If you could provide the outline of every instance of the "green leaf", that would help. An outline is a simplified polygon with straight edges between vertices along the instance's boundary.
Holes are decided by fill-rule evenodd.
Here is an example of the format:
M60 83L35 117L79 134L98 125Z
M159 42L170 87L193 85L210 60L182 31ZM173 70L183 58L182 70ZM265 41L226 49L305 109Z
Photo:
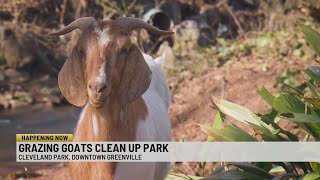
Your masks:
M228 170L230 171L225 171L217 174L211 175L203 179L204 180L253 180L264 179L264 177L262 176L257 175L249 172L234 170Z
M280 131L279 130L275 131L273 130L269 130L263 127L255 126L257 125L251 124L249 122L251 129L252 127L255 132L255 133L262 136L262 140L265 141L286 141L288 140L280 136L278 136L280 135L276 133Z
M225 125L220 128L215 128L204 125L200 125L202 131L211 136L217 141L228 141L226 142L233 141L256 141L256 139L243 130L235 126L231 125Z
M221 128L222 126L223 120L225 116L221 111L218 111L214 120L213 125L212 123L212 128ZM208 136L207 141L207 142L211 142L215 139L211 136Z
M300 127L302 128L313 136L316 140L320 140L320 118L317 116L308 114L294 113L282 113L281 116L285 119L294 122Z
M273 168L268 172L272 173L276 173L285 172L286 170L281 166L277 166Z
M222 126L223 120L225 117L225 115L220 111L218 111L214 121L212 125L213 128L220 128Z
M274 162L274 164L280 166L284 168L287 173L293 173L294 171L294 169L290 163L284 162Z
M320 133L319 123L307 123L295 122L298 126L302 128L315 138L316 141L320 141L320 135L319 131Z
M304 71L309 77L317 83L320 83L320 67L316 66L311 66L309 67L305 70Z
M306 175L303 177L303 180L319 180L320 178L320 174L316 173L310 173Z
M273 109L272 111L267 114L261 116L261 119L265 122L270 123L268 124L272 124L273 127L279 130L279 133L282 133L286 135L290 140L291 141L299 141L299 138L290 132L281 128L277 123L279 119L281 119L278 115L279 113ZM267 140L263 137L263 138L265 141ZM280 139L282 138L278 138L276 139Z
M311 28L311 27L301 24L303 23L298 23L298 24L300 28L304 34L306 38L309 43L313 48L318 56L320 55L320 45L319 47L320 39L320 34L316 31Z
M308 114L294 113L281 113L280 116L281 116L285 119L289 120L290 121L296 122L313 123L320 123L320 118L317 116L312 115Z
M241 169L246 172L249 172L260 176L264 178L273 178L273 176L263 169L262 169L255 165L250 163L238 163L232 164L232 163L229 165L233 165Z
M245 123L249 122L256 125L260 126L260 123L258 122L260 119L260 117L259 117L248 109L239 105L232 103L223 99L216 99L214 103L219 109L221 111L225 114L238 120Z
M275 97L264 87L260 88L262 89L258 89L258 91L257 91L260 96L272 107L274 107L275 101Z
M248 109L242 106L235 104L223 99L215 99L214 101L214 105L221 111L225 114L237 120L245 123L248 124L248 123L253 124L257 126L264 127L270 130L271 131L275 129L271 128L273 127L266 124L266 123L262 121L260 117L255 114Z
M271 162L254 162L256 163L252 163L254 164L260 168L268 172L272 169L273 166Z
M320 109L320 98L312 97L306 97L303 95L295 93L290 93L293 95L305 100L307 102L313 105L314 108L319 109Z
M285 92L282 92L278 97L274 97L271 93L269 93L264 87L259 90L258 91L258 92L263 99L275 110L280 113L294 112L303 113L305 112L305 105L297 98L288 93L287 94L288 90L284 89Z
M315 85L310 82L311 81L306 81L306 84L310 89L313 95L319 98L320 96L320 95Z
M279 112L290 112L290 109L286 106L284 105L282 101L284 100L280 100L279 97L275 97L265 88L263 87L259 90L258 91L259 95L275 110Z
M278 111L281 113L289 112L304 113L305 111L305 105L301 100L294 96L293 96L289 93L281 93L281 95L276 98L276 102L280 105L288 109L288 111Z
M221 111L217 111L217 112L216 116L212 125L212 128L221 128L222 126L223 121L225 117L225 116ZM201 162L200 165L201 171L202 169L202 174L200 175L204 176L205 172L206 162ZM207 142L212 142L214 139L214 137L210 136L207 137Z
M314 171L319 174L320 174L320 162L310 162L310 165L313 170Z

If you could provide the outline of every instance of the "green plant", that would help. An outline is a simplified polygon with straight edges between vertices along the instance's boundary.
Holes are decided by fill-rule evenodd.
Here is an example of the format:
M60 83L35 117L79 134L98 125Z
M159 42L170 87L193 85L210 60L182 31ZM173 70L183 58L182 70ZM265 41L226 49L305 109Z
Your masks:
M300 71L291 71L285 70L281 76L280 76L276 79L277 83L281 84L282 86L283 87L287 85L291 86L295 86L296 84L296 78L299 74L300 76Z
M223 99L212 98L213 107L218 110L218 112L212 126L200 125L202 131L208 134L208 141L301 141L307 141L311 140L320 141L320 92L319 88L320 82L320 67L316 66L311 66L303 72L309 76L309 80L306 81L306 86L310 93L299 88L293 87L293 83L285 84L278 96L274 96L264 87L258 90L259 94L271 108L270 112L266 114L255 114L246 108ZM293 163L281 162L276 163L264 162L260 163L232 163L226 164L215 170L210 176L203 178L208 180L215 179L302 179L307 180L320 179L320 162ZM300 27L310 45L313 47L318 56L320 55L320 34L316 31L305 25L299 24ZM303 138L279 126L277 122L281 119L289 121L305 131L307 135ZM238 121L245 123L253 129L254 133L250 134L241 128L229 122L227 125L225 122L225 116L229 116ZM192 177L184 175L178 175L183 179L202 179L199 177ZM206 163L201 163L203 169ZM281 83L285 83L282 78Z
M134 0L128 3L127 1L123 0L119 1L103 0L95 0L96 4L100 5L103 8L104 14L108 14L111 13L111 16L114 15L121 17L123 17L128 16L131 11L133 10L134 6L137 1L138 0Z
M200 125L202 130L209 135L207 141L296 141L307 141L311 140L320 141L320 67L316 66L312 66L303 71L309 78L303 86L295 87L295 76L299 75L299 72L288 72L276 80L283 85L281 90L277 96L272 95L267 89L263 87L258 90L259 95L270 105L271 109L269 113L265 114L255 114L246 108L223 99L212 98L213 107L218 110L212 126ZM268 162L252 163L225 163L208 177L204 177L204 170L206 163L204 162L199 165L203 170L202 177L198 177L180 174L173 174L167 179L302 179L307 180L320 179L320 162L315 162L296 163L290 162L282 162L272 163ZM318 56L320 55L320 34L316 31L305 25L299 24L300 27L310 45L312 46ZM302 138L292 132L281 127L278 123L280 119L289 121L305 131L306 135ZM231 123L225 123L226 115L238 121L245 123L253 129L254 133L250 134L241 128Z

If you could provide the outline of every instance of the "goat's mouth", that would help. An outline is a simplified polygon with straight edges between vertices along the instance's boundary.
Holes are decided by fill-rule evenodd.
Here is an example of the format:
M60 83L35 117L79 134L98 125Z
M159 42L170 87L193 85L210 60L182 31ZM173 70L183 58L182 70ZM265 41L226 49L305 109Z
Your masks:
M90 98L89 99L90 104L94 107L99 108L103 106L105 102L105 98L101 99L102 98L98 99Z
M90 104L94 107L99 108L103 106L106 102L108 96L110 92L110 90L109 89L105 89L103 92L95 93L93 93L89 91L88 94L89 98L88 99Z

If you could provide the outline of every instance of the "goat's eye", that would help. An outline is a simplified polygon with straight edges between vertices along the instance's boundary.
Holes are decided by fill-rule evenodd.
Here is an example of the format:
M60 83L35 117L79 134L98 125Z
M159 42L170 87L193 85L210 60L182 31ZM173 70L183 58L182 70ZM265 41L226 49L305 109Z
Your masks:
M128 50L126 49L122 49L119 54L119 55L124 56L126 56L128 52Z
M81 56L85 56L85 54L83 50L80 51Z
M80 53L81 57L85 57L85 53L82 49L78 49L79 53Z

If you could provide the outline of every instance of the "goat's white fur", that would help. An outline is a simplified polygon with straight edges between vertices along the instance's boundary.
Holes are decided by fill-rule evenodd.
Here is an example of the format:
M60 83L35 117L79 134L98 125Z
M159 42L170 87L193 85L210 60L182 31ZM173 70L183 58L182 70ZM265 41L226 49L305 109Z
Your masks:
M106 61L104 61L101 65L99 71L99 75L97 77L97 81L103 84L107 83L106 82L106 72L105 74Z
M96 115L94 112L92 119L93 131L95 136L99 135L98 134L99 129L98 128L98 124Z
M140 120L136 132L136 141L171 141L171 131L168 110L171 100L170 93L166 82L165 77L158 64L154 60L150 55L143 54L144 58L149 66L152 72L152 79L150 85L148 89L142 96L146 104L148 110L148 114L145 120ZM147 180L163 180L168 172L170 168L170 163L158 162L145 162L135 163L125 162L121 162L117 164L117 167L115 177L116 180L125 180L123 179L140 180L142 179ZM93 129L95 133L98 129L98 125L96 131L95 130L95 123L97 126L97 120L94 120L96 117L94 116L92 122L93 120ZM81 124L81 116L79 122ZM124 132L118 132L121 133L126 133ZM85 107L83 112L85 111Z
M145 120L141 120L138 125L136 133L136 141L171 141L171 131L168 112L168 108L170 104L171 100L170 93L163 73L158 65L150 55L143 54L145 59L149 66L152 72L152 79L149 88L142 96L147 106L148 110L148 114ZM115 178L117 180L128 179L137 180L141 179L150 180L157 179L155 180L160 180L164 179L170 168L170 163L156 163L152 162L136 163L120 162L117 167Z
M86 104L82 110L80 114L79 121L78 119L77 127L79 127L79 126L82 122L84 118L86 110L88 106L88 104Z
M108 28L107 28L102 31L100 28L97 27L96 26L95 31L98 35L99 46L100 54L101 59L103 56L103 49L108 42L109 42L109 38L108 37L109 35L107 34Z

